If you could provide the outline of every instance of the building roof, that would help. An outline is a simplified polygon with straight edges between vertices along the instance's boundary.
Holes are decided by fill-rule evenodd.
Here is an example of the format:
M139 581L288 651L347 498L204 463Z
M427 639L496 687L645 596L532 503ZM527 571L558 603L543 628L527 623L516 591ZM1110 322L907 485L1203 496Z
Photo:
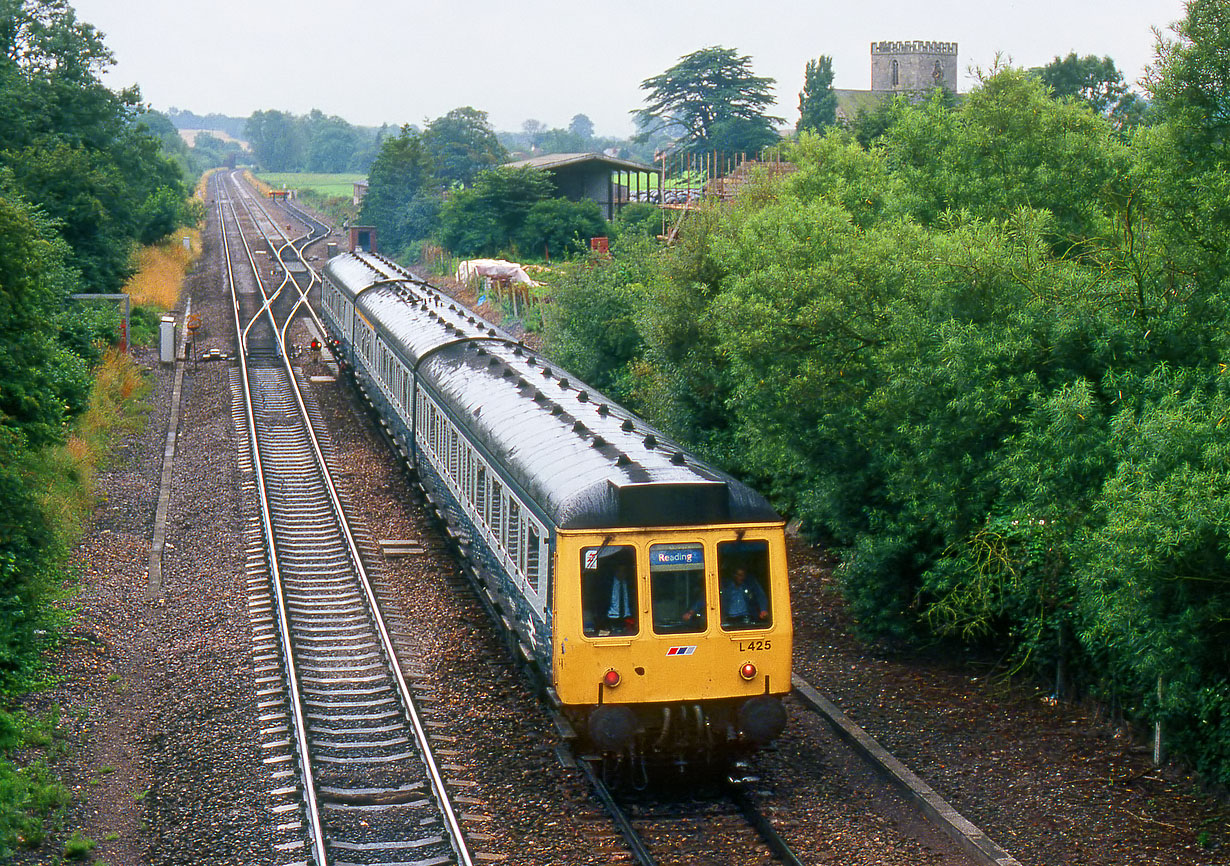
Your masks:
M896 94L892 91L880 91L845 89L834 89L834 93L837 99L837 115L853 121L860 111L871 112L883 103L890 100Z
M613 169L656 173L661 170L654 166L609 156L603 153L590 152L586 153L564 153L552 154L506 163L505 167L516 168L529 167L548 171L586 163L601 163Z

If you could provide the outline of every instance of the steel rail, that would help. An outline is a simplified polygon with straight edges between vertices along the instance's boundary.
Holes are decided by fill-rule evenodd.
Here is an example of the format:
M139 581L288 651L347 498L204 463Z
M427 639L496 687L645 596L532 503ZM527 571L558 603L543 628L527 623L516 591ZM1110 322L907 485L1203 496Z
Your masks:
M798 856L752 801L745 791L735 784L730 784L726 792L742 813L747 821L752 825L776 858L789 866L804 866Z
M286 352L282 351L278 356L287 375L298 410L306 422L304 427L312 446L313 455L321 471L321 477L328 495L336 524L345 542L354 573L362 589L405 714L414 731L420 757L432 785L435 800L449 831L450 842L463 866L473 866L472 856L465 841L459 818L452 806L442 774L433 754L426 729L399 664L397 653L347 519L337 490L327 466L317 434L311 423L302 393ZM282 327L280 345L287 345L285 337L295 310L307 300L304 291L300 289L300 297ZM285 286L285 278L278 292Z
M286 609L272 528L273 524L264 478L264 468L260 457L245 348L246 332L240 325L239 301L222 203L218 202L219 222L228 283L233 303L233 316L239 348L238 352L245 399L245 417L257 480L257 488L262 521L262 534L272 581L275 585L281 638L281 646L291 700L289 705L299 757L299 767L305 801L305 815L313 848L313 859L321 866L327 866L327 857L323 830L310 758L305 718L306 714L298 684L295 661L290 641L289 617ZM254 275L259 285L259 274L245 239L244 243ZM242 229L231 203L235 226L243 238Z
M285 242L275 250L283 269L283 280L278 289L279 293L289 283L294 286L299 295L299 299L286 319L286 330L301 307L305 308L313 321L322 334L327 334L327 329L315 310L308 301L307 295L318 282L324 283L318 271L309 265L302 253L311 244L326 236L329 230L327 226L296 207L301 215L296 217L304 222L311 220L307 234L295 239L290 238L264 207L263 203L253 197L247 189L246 185L235 179L236 172L232 172L231 179L240 190L244 207L251 215L252 209L250 202L255 202L256 207L274 227ZM298 281L291 277L284 254L287 248L292 250L300 262L307 270L311 278L306 288L299 286ZM313 238L313 234L318 229L324 233ZM298 241L304 241L298 249L293 245ZM262 232L268 240L272 240L267 233Z
M658 862L649 851L644 841L608 787L594 770L589 761L583 758L577 758L576 763L588 780L605 809L619 830L632 855L640 866L657 866Z

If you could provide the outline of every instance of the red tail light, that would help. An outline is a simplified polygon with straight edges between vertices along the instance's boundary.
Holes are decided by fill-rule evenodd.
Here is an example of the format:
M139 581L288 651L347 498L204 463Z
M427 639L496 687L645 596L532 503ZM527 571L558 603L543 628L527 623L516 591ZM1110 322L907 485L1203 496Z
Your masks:
M740 669L740 674L742 678L749 681L755 678L757 671L756 667L753 663L749 662L742 665Z
M618 671L609 668L602 677L603 684L610 688L613 688L619 685L622 679Z

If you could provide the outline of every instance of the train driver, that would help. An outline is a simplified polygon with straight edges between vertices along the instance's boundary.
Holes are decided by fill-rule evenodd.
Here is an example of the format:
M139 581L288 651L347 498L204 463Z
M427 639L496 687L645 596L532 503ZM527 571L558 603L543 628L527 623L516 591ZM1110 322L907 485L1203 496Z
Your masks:
M746 568L739 566L724 575L720 583L720 598L723 626L742 627L753 627L760 624L768 624L770 615L767 596L757 579L749 579Z

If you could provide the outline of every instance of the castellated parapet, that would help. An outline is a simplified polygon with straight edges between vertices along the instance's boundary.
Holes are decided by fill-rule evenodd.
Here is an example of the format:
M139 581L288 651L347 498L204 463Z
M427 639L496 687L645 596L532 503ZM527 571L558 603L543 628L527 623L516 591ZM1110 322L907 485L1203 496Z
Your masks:
M872 91L887 92L924 92L940 87L952 92L956 91L958 71L958 46L956 42L916 41L883 41L871 43Z

